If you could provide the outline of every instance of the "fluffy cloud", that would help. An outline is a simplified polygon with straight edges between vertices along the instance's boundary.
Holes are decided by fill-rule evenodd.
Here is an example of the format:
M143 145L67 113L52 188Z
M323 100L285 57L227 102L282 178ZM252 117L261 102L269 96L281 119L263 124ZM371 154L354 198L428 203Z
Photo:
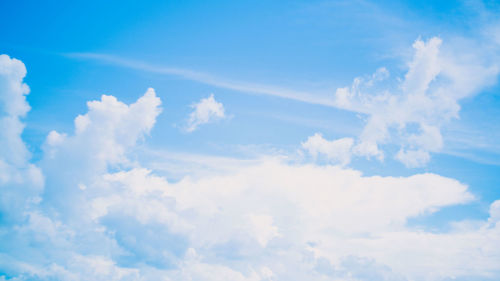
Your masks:
M212 122L220 119L225 118L225 111L222 103L216 101L212 93L208 98L202 98L198 103L191 105L194 110L189 116L186 132L192 132L197 129L200 125Z
M75 118L75 131L70 134L51 132L47 138L40 166L46 178L45 189L32 194L21 189L21 204L14 208L3 208L0 238L0 280L256 280L347 280L352 281L375 280L426 280L433 281L467 277L493 280L500 275L500 231L498 201L491 205L489 219L469 225L464 222L456 222L461 226L448 232L436 233L413 229L406 225L410 218L425 216L448 206L467 203L474 199L467 186L453 179L429 173L403 177L364 176L361 172L336 165L294 164L280 158L270 156L214 173L207 173L196 177L186 176L174 182L130 159L137 143L151 130L160 111L161 100L151 88L134 103L127 105L108 95L88 103L88 112ZM352 150L352 141L330 142L317 135L304 143L304 148L335 161L348 161L336 149ZM15 165L7 162L16 171L24 171L31 165L26 158ZM11 213L21 214L22 220L4 221ZM28 189L35 182L27 181L21 184ZM415 143L426 143L422 139L415 137ZM23 74L15 80L21 86ZM24 91L16 96L24 101ZM12 114L18 121L22 114ZM1 188L11 188L7 182Z
M144 263L159 270L174 280L189 280L195 276L202 279L266 280L262 274L263 267L276 280L438 280L451 276L480 275L487 277L495 272L500 252L494 245L500 239L497 226L489 221L482 222L477 228L439 234L411 230L404 225L407 219L431 213L445 206L466 203L473 199L466 186L454 180L431 174L422 174L404 178L382 177L365 177L360 172L334 166L292 165L271 157L258 164L239 168L237 172L194 179L186 178L174 184L142 168L105 174L85 190L88 200L86 207L94 223L110 232L123 252L114 257L121 265L140 269L141 274L148 274L149 269L140 266ZM481 261L472 265L468 254ZM491 216L493 221L496 210L493 203ZM194 251L197 258L192 260Z
M45 149L47 150L48 160L63 157L76 148L84 147L85 151L77 157L91 158L80 162L88 162L100 170L110 165L122 164L127 162L125 155L127 149L134 146L139 139L149 132L154 125L156 118L161 111L161 101L156 95L154 90L150 88L141 98L131 105L127 105L119 101L114 96L103 95L100 101L90 101L87 104L89 110L87 114L77 116L74 121L75 127L74 135L70 136L53 131L48 135ZM75 151L70 156L74 157Z
M328 160L342 165L346 165L350 163L352 151L351 151L354 141L352 138L346 138L338 139L334 141L329 141L323 138L321 134L317 133L310 137L304 142L302 144L302 148L306 150L316 159L319 155L325 155Z
M22 82L26 74L26 69L23 63L6 55L0 55L0 148L0 190L2 195L0 201L0 222L8 221L12 219L19 219L22 214L21 210L29 203L28 199L36 201L36 197L41 191L43 187L43 177L39 169L34 165L29 162L30 158L30 154L21 138L21 134L24 128L24 125L21 119L25 116L30 109L25 97L29 92L29 87Z
M408 70L403 78L391 79L388 69L380 68L370 77L359 77L354 80L351 86L337 89L335 96L335 104L340 108L367 115L367 123L353 150L354 154L370 157L375 157L381 160L386 156L379 146L389 143L395 143L400 145L400 149L395 158L409 167L416 167L425 165L430 159L430 152L436 152L441 150L443 143L440 128L450 120L458 117L460 107L458 103L461 99L472 96L482 89L494 83L499 71L498 65L493 61L484 59L488 49L475 46L470 49L458 49L451 44L443 48L441 39L435 37L425 41L419 39L413 44L414 56L408 63Z
M126 155L152 128L158 115L161 111L161 101L156 95L154 90L149 88L144 95L131 105L126 105L112 96L103 95L100 101L91 101L87 103L88 110L86 114L77 116L74 121L75 127L74 133L70 135L53 131L48 135L44 148L45 155L41 163L47 180L47 185L45 191L47 198L44 203L50 204L52 208L72 204L74 200L84 200L79 191L85 188L95 176L104 173L110 168L121 168L133 165ZM61 186L69 187L62 190Z

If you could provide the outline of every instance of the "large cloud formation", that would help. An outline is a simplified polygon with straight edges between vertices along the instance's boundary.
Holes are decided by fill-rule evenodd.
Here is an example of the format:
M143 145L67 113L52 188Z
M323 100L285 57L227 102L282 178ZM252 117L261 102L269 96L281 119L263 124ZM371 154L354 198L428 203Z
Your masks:
M134 103L127 105L110 96L102 96L101 100L88 102L88 112L75 118L75 130L72 134L51 132L44 145L44 158L35 165L29 161L29 154L20 137L23 126L21 119L29 109L25 99L28 89L22 80L26 72L23 63L3 55L0 59L0 79L3 141L9 149L1 148L0 161L3 171L0 184L2 195L0 237L0 280L276 280L382 280L493 280L500 276L500 201L491 204L490 219L473 223L455 222L456 227L449 231L440 233L412 229L406 224L409 219L430 214L448 206L467 203L474 199L467 186L453 179L433 174L419 174L407 177L364 176L361 172L333 165L296 164L271 156L221 172L171 181L130 158L138 143L148 135L161 111L161 101L151 88ZM321 141L319 134L311 143L318 143L330 152L338 145ZM332 152L334 158L349 160Z
M382 148L384 145L391 144L399 146L399 150L393 157L408 167L422 167L430 160L430 153L441 151L444 142L441 133L441 127L452 119L458 118L460 109L459 100L473 96L485 88L495 83L500 70L498 63L498 54L490 50L498 50L498 42L491 42L491 37L479 43L464 39L457 43L444 46L440 38L434 37L426 41L419 39L413 43L413 57L407 61L407 71L404 77L391 77L389 71L383 67L370 76L355 78L351 86L339 88L335 91L334 102L336 107L366 115L366 124L362 132L348 153L355 155L373 157L382 160L386 156ZM315 150L326 155L332 154L317 142L318 145ZM339 162L345 162L345 156Z

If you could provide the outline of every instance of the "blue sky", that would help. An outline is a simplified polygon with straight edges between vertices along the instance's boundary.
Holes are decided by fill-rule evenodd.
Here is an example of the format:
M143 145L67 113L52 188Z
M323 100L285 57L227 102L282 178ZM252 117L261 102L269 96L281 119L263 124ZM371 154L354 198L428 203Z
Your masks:
M0 280L199 280L498 280L500 273L500 163L500 83L500 6L494 1L402 1L140 1L79 1L75 2L3 1L0 5L0 87L1 94L0 181L3 196L0 205Z

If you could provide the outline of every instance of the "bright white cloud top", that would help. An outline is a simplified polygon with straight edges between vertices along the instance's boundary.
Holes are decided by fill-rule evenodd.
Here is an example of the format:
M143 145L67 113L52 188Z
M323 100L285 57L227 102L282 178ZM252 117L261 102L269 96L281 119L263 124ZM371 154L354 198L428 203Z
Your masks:
M138 142L147 138L162 110L160 99L152 88L134 102L127 104L110 95L103 95L100 100L87 102L87 113L74 118L74 132L50 132L43 147L43 158L33 163L21 137L24 125L20 119L30 110L25 97L30 89L22 82L27 70L22 62L4 55L0 55L1 144L0 154L1 228L0 274L13 277L1 280L267 280L335 280L339 281L386 280L491 280L500 277L500 200L490 205L489 218L483 220L454 222L451 230L435 232L411 227L407 221L434 213L446 207L467 204L477 199L467 185L452 178L430 173L420 173L405 177L367 176L360 171L345 166L351 162L351 154L384 157L379 146L390 136L388 129L395 127L403 139L402 146L396 157L408 166L417 166L428 162L428 152L438 151L443 145L440 132L441 123L458 115L458 100L471 95L489 83L497 72L496 68L473 64L466 65L439 55L441 39L435 38L425 41L417 40L414 46L416 53L402 82L396 86L397 95L383 88L374 95L363 92L389 77L388 70L381 69L368 79L357 78L352 87L337 90L335 100L340 107L370 115L360 139L343 138L329 142L318 132L300 145L314 157L326 157L328 163L324 165L271 155L265 155L250 163L241 164L235 159L230 170L186 176L173 182L133 157L140 152ZM212 95L194 105L186 131L193 131L203 124L225 117L224 108ZM413 123L418 125L417 132L407 132L407 126ZM439 75L446 77L442 83L433 84Z

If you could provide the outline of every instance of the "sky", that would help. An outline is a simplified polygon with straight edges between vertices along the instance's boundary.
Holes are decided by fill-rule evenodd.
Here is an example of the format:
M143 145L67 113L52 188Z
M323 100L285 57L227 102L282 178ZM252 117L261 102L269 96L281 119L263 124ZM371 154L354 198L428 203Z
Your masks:
M492 281L500 279L500 17L500 5L494 1L305 1L5 1L0 2L0 281L37 280L293 281L298 280L367 281Z

